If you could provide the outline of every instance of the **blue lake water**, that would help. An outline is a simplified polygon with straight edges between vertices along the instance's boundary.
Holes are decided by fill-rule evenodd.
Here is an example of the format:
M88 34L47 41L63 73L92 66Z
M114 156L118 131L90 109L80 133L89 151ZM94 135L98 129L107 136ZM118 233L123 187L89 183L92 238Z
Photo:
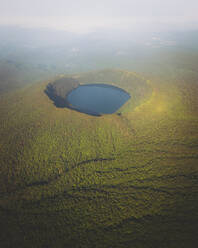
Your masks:
M109 85L103 84L90 84L88 85L81 85L76 88L69 93L67 97L67 100L72 108L85 113L93 115L110 114L114 113L115 112L126 102L130 99L130 95L125 91L117 87Z

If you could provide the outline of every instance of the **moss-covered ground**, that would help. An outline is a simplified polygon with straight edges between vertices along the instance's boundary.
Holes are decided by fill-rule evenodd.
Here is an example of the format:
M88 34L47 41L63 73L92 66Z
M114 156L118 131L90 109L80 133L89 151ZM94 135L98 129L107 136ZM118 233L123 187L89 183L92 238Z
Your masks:
M130 102L121 109L122 114L105 115L101 117L94 117L65 108L57 108L44 92L47 82L27 87L19 91L2 96L0 100L0 225L2 230L0 234L0 247L65 248L95 247L168 248L196 247L198 224L198 124L198 103L197 98L198 88L195 84L150 78L147 82L152 89L152 93L146 98L137 104ZM104 72L104 78L90 74L76 75L83 82L93 81L94 77L97 82L106 81L117 82L118 75L114 72L115 80ZM130 72L125 72L124 77L128 79L116 84L132 93L130 77Z

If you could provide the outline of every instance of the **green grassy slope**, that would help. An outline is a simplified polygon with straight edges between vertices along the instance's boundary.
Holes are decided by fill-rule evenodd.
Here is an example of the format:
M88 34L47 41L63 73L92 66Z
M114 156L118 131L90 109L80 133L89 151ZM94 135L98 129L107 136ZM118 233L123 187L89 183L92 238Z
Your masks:
M187 81L172 82L151 78L148 82L153 90L150 97L138 103L124 106L121 117L115 114L102 116L98 118L64 108L56 108L44 92L46 86L48 82L28 87L15 93L4 96L0 99L0 224L3 230L0 234L0 247L6 247L131 247L135 248L154 247L174 248L179 247L195 247L198 216L197 212L198 204L198 155L197 148L198 144L197 85L192 89ZM110 81L115 81L132 93L130 77L132 73L120 71L105 71L86 74L75 75L82 83Z

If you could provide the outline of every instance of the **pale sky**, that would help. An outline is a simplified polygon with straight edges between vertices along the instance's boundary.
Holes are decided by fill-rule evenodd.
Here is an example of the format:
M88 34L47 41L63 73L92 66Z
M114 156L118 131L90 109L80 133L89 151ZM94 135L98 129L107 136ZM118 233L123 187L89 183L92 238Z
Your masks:
M0 0L0 25L12 25L24 27L41 27L61 29L79 33L96 31L98 29L108 28L115 29L124 29L134 31L142 30L143 31L154 30L189 29L198 29L198 0L116 0L50 0Z

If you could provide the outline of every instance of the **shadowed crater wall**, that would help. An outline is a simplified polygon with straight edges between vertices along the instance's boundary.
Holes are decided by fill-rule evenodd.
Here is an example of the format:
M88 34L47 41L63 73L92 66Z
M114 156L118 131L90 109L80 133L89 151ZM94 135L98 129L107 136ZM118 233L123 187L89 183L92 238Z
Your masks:
M69 103L67 101L67 96L71 91L79 86L79 82L76 79L72 78L61 78L52 83L49 83L46 88L45 91L45 92L48 96L54 103L55 106L60 108L69 107Z

